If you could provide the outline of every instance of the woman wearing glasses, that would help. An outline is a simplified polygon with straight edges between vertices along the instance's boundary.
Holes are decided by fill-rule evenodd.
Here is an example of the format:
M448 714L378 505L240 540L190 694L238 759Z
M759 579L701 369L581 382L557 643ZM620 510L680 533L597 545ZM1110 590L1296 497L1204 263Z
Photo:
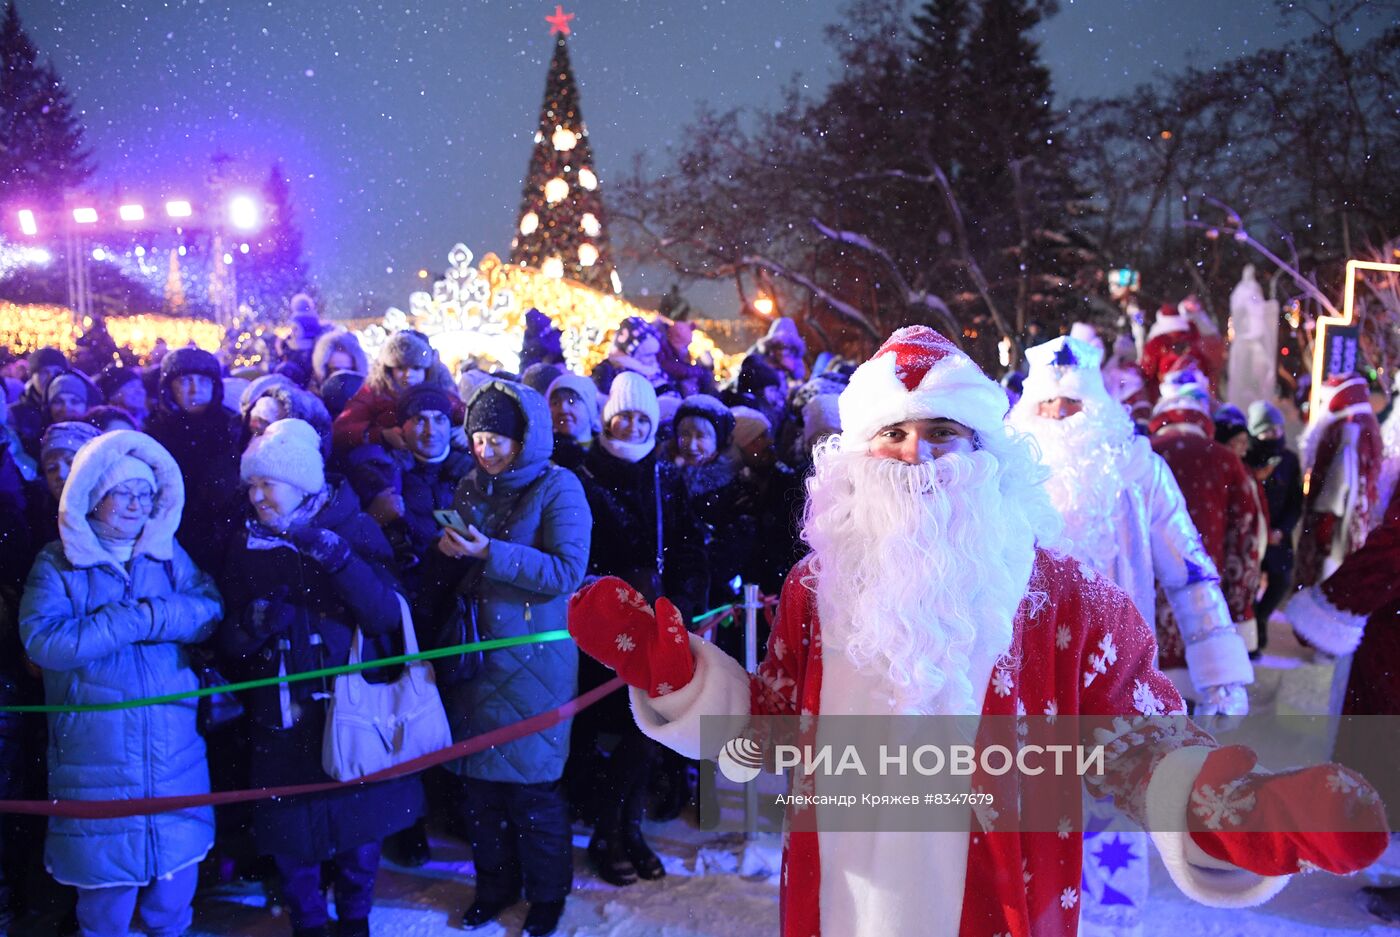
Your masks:
M174 538L184 504L183 479L171 455L151 437L135 431L113 431L85 444L75 458L59 504L59 539L42 549L29 576L21 603L19 630L28 656L42 669L47 703L65 706L103 705L194 690L199 684L187 661L186 647L212 635L223 610L214 582L194 564ZM138 907L148 935L174 937L189 927L198 864L214 843L213 810L205 807L113 819L50 819L46 843L45 864L55 879L78 888L77 916L83 937L125 935ZM204 742L197 730L195 700L106 711L64 712L49 714L48 791L54 799L115 801L209 792Z

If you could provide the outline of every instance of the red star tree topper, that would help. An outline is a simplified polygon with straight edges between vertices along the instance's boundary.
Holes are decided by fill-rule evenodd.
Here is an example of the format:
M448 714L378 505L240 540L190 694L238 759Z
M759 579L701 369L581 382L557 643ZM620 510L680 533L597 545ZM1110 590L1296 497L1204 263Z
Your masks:
M509 262L537 269L551 277L566 277L606 293L619 293L621 288L613 264L605 224L606 219L587 132L581 113L566 40L573 14L565 14L560 7L548 18L555 41L537 131L522 196L522 205Z

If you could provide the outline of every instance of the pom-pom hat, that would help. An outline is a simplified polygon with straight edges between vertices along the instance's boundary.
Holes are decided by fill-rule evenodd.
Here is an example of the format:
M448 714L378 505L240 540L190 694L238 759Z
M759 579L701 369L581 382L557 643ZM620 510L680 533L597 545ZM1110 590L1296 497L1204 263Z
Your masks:
M908 420L937 418L953 420L982 435L1000 434L1008 403L1005 392L963 352L938 332L926 326L912 326L895 331L870 360L858 367L839 399L843 449L864 450L881 428Z

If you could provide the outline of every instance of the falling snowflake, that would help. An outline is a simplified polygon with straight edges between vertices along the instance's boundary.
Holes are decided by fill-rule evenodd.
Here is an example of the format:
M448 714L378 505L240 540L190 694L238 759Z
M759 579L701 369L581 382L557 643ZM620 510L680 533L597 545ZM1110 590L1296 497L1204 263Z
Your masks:
M1067 625L1061 625L1057 628L1055 642L1057 649L1064 650L1068 648L1071 638L1071 631Z
M1072 823L1069 817L1061 817L1057 825L1057 834L1059 839L1064 840L1068 838L1072 829Z
M1008 671L1004 669L997 669L992 682L992 686L997 695L1001 697L1005 697L1009 696L1014 685L1013 681Z
M1078 903L1078 894L1077 889L1070 887L1065 888L1060 897L1060 902L1062 909L1068 910L1073 908Z
M629 652L635 649L635 642L631 636L625 632L618 634L615 640L616 647L621 651L625 652Z
M1222 829L1222 821L1236 827L1242 822L1242 814L1253 809L1256 801L1254 793L1241 790L1245 783L1245 778L1238 778L1227 783L1217 791L1213 785L1203 785L1192 792L1191 800L1194 805L1193 812L1204 821L1207 828L1214 830Z
M1155 716L1162 715L1165 711L1165 704L1156 695L1151 688L1145 681L1137 680L1134 685L1133 698L1133 703L1138 712L1144 716Z
M662 696L667 695L673 692L673 686L668 682L662 681L655 686L655 696Z

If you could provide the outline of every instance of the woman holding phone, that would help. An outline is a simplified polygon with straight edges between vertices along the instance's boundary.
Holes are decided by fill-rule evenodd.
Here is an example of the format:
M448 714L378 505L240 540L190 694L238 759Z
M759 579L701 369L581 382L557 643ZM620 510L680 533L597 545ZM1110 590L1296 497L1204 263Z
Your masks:
M478 465L459 484L454 507L461 520L444 513L437 518L445 523L423 589L456 596L474 613L482 641L565 628L568 599L581 583L588 561L592 518L580 483L572 473L551 463L552 423L544 399L532 389L513 382L493 380L479 388L468 401L466 427ZM462 922L469 929L485 926L523 896L530 904L523 931L536 937L554 932L572 884L572 848L568 809L561 780L568 753L570 719L551 727L464 758L449 765L461 780L463 807L477 871L476 895ZM472 737L558 707L576 695L577 647L569 640L498 649L485 653L480 673L444 693L455 740Z

